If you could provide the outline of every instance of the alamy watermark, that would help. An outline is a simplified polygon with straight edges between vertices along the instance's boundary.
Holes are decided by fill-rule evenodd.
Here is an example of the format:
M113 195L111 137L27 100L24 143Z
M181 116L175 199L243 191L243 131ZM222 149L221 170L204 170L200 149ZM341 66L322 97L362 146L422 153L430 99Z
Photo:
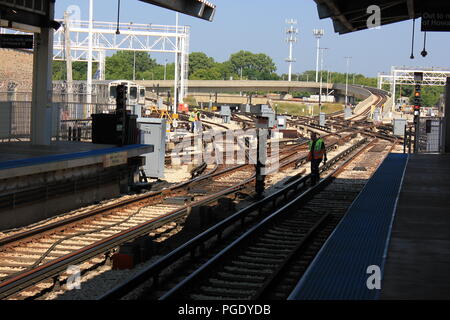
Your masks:
M206 163L207 165L220 164L231 165L250 164L257 165L257 149L259 137L259 156L260 162L264 167L261 174L266 175L278 171L279 167L279 139L275 138L278 134L278 130L257 129L249 129L247 130L227 130L226 132L216 131L209 131L201 132L193 138L190 136L185 136L174 142L177 143L171 154L172 164L176 164L180 165L193 163L196 164Z
M370 275L366 281L366 285L369 290L380 290L381 288L381 268L377 265L371 265L367 267L366 273Z
M366 13L370 15L367 20L366 24L368 29L380 29L381 25L381 8L377 5L370 5L367 9Z

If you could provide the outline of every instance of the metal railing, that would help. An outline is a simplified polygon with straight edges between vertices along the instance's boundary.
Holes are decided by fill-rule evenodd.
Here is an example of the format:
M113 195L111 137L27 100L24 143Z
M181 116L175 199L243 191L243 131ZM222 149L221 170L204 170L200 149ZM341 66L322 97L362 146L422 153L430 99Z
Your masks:
M25 138L29 138L31 129L31 103L23 101L11 101L9 102L0 102L0 139L9 139L14 138L18 139Z
M92 121L91 114L102 113L114 113L116 106L111 104L90 103L80 102L52 102L52 138L56 140L81 141L90 141L91 137ZM26 140L31 138L31 110L32 104L30 100L26 101L0 101L0 140L6 141L15 140ZM127 106L130 111L132 106Z

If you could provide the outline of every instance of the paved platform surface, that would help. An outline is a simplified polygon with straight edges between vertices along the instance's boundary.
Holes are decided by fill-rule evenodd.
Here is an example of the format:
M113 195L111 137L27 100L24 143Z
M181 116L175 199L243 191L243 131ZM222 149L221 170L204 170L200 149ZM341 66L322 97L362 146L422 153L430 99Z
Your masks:
M12 142L0 143L0 162L3 162L11 160L18 160L38 157L72 153L89 151L114 147L114 145L96 144L72 141L54 141L48 146L37 146L33 145L29 142Z
M385 260L394 214L408 157L402 154L389 154L352 204L339 224L319 252L289 298L297 300L362 300L377 299L380 293L379 289L369 288L367 283L373 271L368 272L369 266L377 266L382 273Z
M49 146L34 146L27 142L0 143L0 179L4 179L19 176L29 175L39 173L85 166L103 162L108 157L115 154L122 154L124 159L134 157L150 152L154 152L154 146L138 144L119 147L112 145L94 144L90 143L61 141L53 143Z
M450 155L411 155L408 164L396 212L382 285L381 299L450 299Z

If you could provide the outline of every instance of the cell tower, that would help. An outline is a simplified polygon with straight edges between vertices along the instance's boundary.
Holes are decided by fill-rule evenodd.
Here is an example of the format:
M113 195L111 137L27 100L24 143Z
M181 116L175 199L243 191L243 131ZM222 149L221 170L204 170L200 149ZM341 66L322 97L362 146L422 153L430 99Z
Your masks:
M293 44L298 41L297 40L298 29L294 26L297 24L297 20L291 19L286 20L286 22L289 26L286 30L287 37L286 40L289 44L289 56L285 61L289 63L288 81L291 81L292 69L292 63L296 61L297 60L293 58Z

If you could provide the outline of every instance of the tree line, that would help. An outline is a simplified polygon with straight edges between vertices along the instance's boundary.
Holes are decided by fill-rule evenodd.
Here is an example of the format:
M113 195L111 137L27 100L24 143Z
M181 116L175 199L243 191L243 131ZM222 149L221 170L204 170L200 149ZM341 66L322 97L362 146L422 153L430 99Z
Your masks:
M242 50L231 55L227 61L219 62L202 52L194 52L189 55L189 80L288 80L287 74L278 74L276 66L271 57L263 53L255 53ZM105 77L108 80L128 79L145 80L174 80L175 63L160 64L146 52L119 51L106 58ZM433 105L437 104L444 89L434 87L430 88L425 87L422 94L424 105ZM367 77L361 74L348 74L348 83L377 87L377 78ZM346 83L347 74L323 70L322 75L323 82L338 83ZM73 62L73 80L86 80L87 70L87 62ZM53 80L66 80L66 67L64 61L53 61ZM315 81L316 70L309 70L304 72L291 75L293 81ZM400 91L403 96L413 97L412 87L402 87ZM93 63L93 74L97 74L98 64Z

